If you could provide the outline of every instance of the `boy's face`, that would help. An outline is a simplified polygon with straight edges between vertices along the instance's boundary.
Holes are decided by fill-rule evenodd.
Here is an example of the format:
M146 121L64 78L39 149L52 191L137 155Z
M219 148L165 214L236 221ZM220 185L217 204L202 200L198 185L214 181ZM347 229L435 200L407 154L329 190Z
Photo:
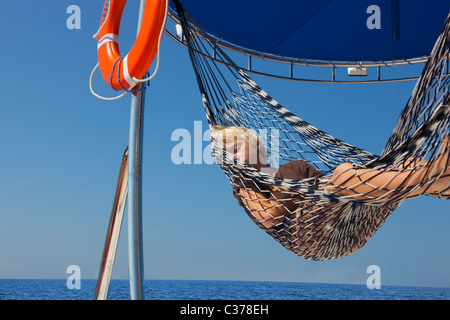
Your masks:
M234 155L235 158L244 163L249 164L258 164L258 150L257 146L250 146L249 141L234 139L234 142L226 142L226 150Z

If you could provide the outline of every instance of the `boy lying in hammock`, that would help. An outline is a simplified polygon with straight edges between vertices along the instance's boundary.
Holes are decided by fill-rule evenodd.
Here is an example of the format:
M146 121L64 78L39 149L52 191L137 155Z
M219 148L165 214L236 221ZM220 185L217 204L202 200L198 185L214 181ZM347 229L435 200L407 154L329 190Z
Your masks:
M268 163L267 151L263 145L259 143L259 136L251 130L240 127L229 127L215 126L210 134L220 143L222 148L233 154L236 159L251 166L260 171L283 179L307 179L321 176L319 187L323 191L345 197L350 201L359 201L376 205L384 204L390 201L397 202L422 195L444 198L450 198L450 164L449 160L450 148L449 138L444 139L436 156L429 161L421 160L410 161L400 170L381 170L358 167L350 163L344 163L338 166L328 180L324 181L323 173L304 161L298 160L286 163L277 170L271 167ZM268 228L278 225L284 221L286 215L295 211L299 203L289 197L289 191L278 187L279 192L263 192L255 188L241 187L238 182L234 187L233 193L243 207L248 209L255 218L260 221L262 225Z

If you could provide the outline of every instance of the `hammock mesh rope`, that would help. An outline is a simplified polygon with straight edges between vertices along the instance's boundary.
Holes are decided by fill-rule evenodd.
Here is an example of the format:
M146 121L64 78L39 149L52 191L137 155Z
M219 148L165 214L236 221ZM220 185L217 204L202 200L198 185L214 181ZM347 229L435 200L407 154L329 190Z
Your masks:
M378 156L348 144L316 128L284 108L257 85L215 42L182 8L176 0L178 18L183 29L183 36L187 46L202 98L210 128L218 125L226 127L230 126L245 127L258 133L268 153L273 168L301 158L322 172L321 176L300 180L282 179L262 172L235 159L233 155L222 148L217 139L212 138L212 149L214 157L230 181L234 190L241 190L238 196L245 211L254 222L283 246L295 254L309 260L324 260L346 256L361 248L374 234L403 200L417 196L414 191L435 182L448 167L426 175L419 185L412 187L406 186L394 192L383 192L381 196L361 195L365 198L357 198L341 191L331 192L322 187L329 179L338 165L348 162L359 168L381 172L392 170L399 173L412 172L411 166L421 160L429 160L443 152L448 154L442 143L449 134L449 81L448 70L450 23L448 19L409 101L404 110L382 154ZM283 216L269 219L273 223L269 228L262 218L262 201L259 209L254 207L256 194L264 194L264 210L268 213L267 203L284 212ZM339 190L352 190L347 187L339 186Z

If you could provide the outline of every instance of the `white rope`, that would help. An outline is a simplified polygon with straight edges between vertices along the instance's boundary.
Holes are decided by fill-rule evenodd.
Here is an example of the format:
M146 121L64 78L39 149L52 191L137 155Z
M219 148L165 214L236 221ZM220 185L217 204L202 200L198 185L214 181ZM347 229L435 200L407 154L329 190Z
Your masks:
M99 66L99 63L97 63L97 64L93 69L90 76L90 82L89 80L90 89L91 93L98 98L109 101L118 99L124 96L127 92L128 91L126 91L119 95L115 97L104 97L99 95L93 91L92 85L92 81L93 75L95 71ZM103 27L106 23L109 17L111 11L109 7L108 6L107 15L105 19L101 25L98 30L92 37L98 40L98 35Z
M156 74L159 68L160 58L160 46L163 34L164 34L166 21L167 21L169 2L169 0L166 0L165 13L163 22L158 40L157 47L157 61L156 65L155 70L151 76L145 79L137 79L136 77L132 77L135 82L146 82L153 78ZM99 64L98 62L97 64L91 72L89 84L91 93L98 98L109 101L118 99L124 96L128 92L126 91L119 95L115 97L104 97L99 95L93 91L92 85L92 81L93 75L95 71L98 68ZM110 10L109 9L105 20L102 24L97 32L93 36L93 38L97 39L97 37L102 28L105 24L109 17Z
M157 61L155 69L152 75L149 77L145 79L138 79L135 77L133 77L133 80L137 82L145 82L151 80L156 74L158 72L160 60L160 44L165 30L165 26L167 19L168 14L169 0L166 0L165 13L163 23L161 28L157 46Z
M92 86L92 81L93 75L95 71L99 66L99 63L97 63L97 64L92 71L90 77L89 86L90 84L90 90L92 94L98 98L102 99L103 100L107 100L109 101L118 99L124 96L127 92L128 91L124 91L121 95L114 97L109 97L111 98L101 96L94 92Z

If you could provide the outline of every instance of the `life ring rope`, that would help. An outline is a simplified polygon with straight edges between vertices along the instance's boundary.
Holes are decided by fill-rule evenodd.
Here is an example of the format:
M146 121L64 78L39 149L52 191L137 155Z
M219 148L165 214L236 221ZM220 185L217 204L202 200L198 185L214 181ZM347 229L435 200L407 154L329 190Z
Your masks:
M160 60L160 47L163 35L165 31L165 25L167 20L169 4L169 0L165 0L165 5L164 18L157 42L156 55L156 64L155 69L149 77L140 79L130 76L127 69L127 63L128 55L118 58L114 63L110 76L110 84L112 81L112 77L116 63L119 63L119 67L124 61L124 73L123 75L128 83L138 83L147 82L154 78L159 70ZM106 0L99 29L92 37L98 40L97 49L98 49L103 45L109 42L114 42L118 43L118 35L114 33L109 33L102 36L102 38L98 39L99 34L109 18L110 15L109 0ZM94 92L92 85L93 76L100 63L98 62L91 72L89 83L91 93L98 98L105 100L115 100L122 97L129 92L137 92L138 90L125 89L119 81L119 85L124 89L124 92L117 96L113 97L104 97ZM120 76L120 66L118 69L118 79ZM147 72L144 76L148 74Z
M160 60L160 46L164 32L165 32L165 27L161 28L157 44L157 57L155 69L151 76L147 78L143 79L138 79L134 77L133 78L134 81L139 82L146 82L151 80L156 74L158 72ZM163 25L164 27L167 21L168 12L169 4L169 0L166 0L166 4L164 18L162 26Z

